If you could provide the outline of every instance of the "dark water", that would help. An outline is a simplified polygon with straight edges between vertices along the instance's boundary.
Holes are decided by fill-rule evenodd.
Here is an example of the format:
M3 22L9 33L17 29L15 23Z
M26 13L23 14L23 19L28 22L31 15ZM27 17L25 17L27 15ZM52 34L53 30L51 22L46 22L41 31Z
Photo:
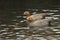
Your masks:
M13 11L12 10L9 10L9 11L0 11L0 36L2 38L1 40L7 39L6 40L10 39L11 40L13 39L13 40L17 40L17 38L20 38L21 40L24 40L24 38L27 40L26 38L28 38L30 34L29 32L29 27L26 27L27 26L26 19L25 19L23 14L24 13L24 10L21 11L21 10L18 10L18 11L14 10ZM35 33L33 35L35 35L36 36L38 34L38 35L41 35L39 37L38 36L33 38L39 38L37 40L40 38L42 40L43 39L43 40L46 39L46 40L49 40L50 39L50 40L60 40L59 38L60 37L60 26L57 25L57 24L54 27L53 26L48 29L44 31L43 29L40 30L41 32L38 31L37 33ZM54 15L60 15L60 11L57 12L50 12L50 13L55 13ZM37 11L37 12L41 12L42 13L43 11ZM49 34L49 32L53 33L53 34ZM30 11L31 13L33 13L33 11ZM48 11L44 13L48 13ZM24 37L21 36L22 34ZM48 30L48 32L46 32ZM32 31L35 32L35 31ZM60 21L59 22L60 22ZM59 23L58 24L59 24ZM47 34L47 35L46 35ZM20 36L19 35L20 35ZM22 39L21 38L22 38ZM52 39L51 39L52 38Z

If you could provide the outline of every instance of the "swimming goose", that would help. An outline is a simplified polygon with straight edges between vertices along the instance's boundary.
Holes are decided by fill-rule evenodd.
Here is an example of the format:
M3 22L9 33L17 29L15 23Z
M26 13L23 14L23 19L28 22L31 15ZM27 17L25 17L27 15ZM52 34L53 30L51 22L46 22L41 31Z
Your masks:
M24 14L27 18L27 20L32 21L43 19L45 19L45 16L49 15L53 15L49 13L50 14L46 13L42 13L38 14L30 15L30 12L29 11L25 11Z
M27 18L27 20L32 21L39 20L40 19L44 19L46 15L45 13L36 14L34 15L30 15L30 12L29 11L25 11L24 14Z
M52 20L46 19L41 19L43 20L38 20L30 22L29 26L38 26L36 27L41 26L45 26L50 24L48 22Z
M38 29L40 27L46 26L50 26L51 24L52 18L50 19L45 19L46 14L43 13L41 14L30 15L29 11L25 11L24 14L25 15L27 16L28 24L28 26Z

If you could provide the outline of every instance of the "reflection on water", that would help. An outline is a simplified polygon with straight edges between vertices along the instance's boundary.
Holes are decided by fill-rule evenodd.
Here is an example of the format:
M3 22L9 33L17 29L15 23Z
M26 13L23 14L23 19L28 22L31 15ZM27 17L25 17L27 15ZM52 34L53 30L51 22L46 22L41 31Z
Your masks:
M14 40L60 40L60 23L59 22L60 22L60 19L57 21L53 23L53 26L49 27L48 29L45 30L40 28L37 33L37 31L34 30L34 31L32 31L33 32L33 35L31 37L29 32L29 30L33 30L26 26L29 24L27 23L26 17L23 15L23 12L9 12L5 14L2 16L2 13L0 17L0 40L5 40L6 39L6 40L13 40L14 39ZM52 15L53 17L60 18L60 15L58 15L56 13L58 13L58 11L57 10L55 11L56 13L54 15ZM52 12L52 10L50 10ZM35 14L32 12L33 14ZM11 13L10 15L9 13ZM42 10L45 11L45 10ZM56 11L57 11L57 12ZM35 13L36 14L36 13Z

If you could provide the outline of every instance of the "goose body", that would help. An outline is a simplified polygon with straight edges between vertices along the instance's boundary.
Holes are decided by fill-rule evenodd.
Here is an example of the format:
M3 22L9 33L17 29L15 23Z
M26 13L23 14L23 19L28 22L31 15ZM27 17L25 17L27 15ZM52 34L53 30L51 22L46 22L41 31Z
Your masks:
M38 27L48 26L49 25L49 21L52 21L48 19L43 19L41 20L37 20L29 23L29 26Z

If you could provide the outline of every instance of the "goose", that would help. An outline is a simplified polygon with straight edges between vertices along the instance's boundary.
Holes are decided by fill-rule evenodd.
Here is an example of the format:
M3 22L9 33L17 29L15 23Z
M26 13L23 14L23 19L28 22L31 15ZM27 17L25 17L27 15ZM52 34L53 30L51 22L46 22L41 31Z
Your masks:
M41 19L43 20L38 20L30 22L29 26L38 26L36 27L41 26L49 25L49 23L47 23L53 19L49 20L50 19Z
M41 13L32 15L31 16L29 11L25 11L24 14L25 15L27 20L33 21L43 19L45 19L45 16L50 15L54 14L52 13L48 13L50 14L46 13Z
M27 16L27 21L28 25L26 25L30 27L30 28L38 30L40 28L45 29L46 27L44 26L47 26L48 29L51 25L55 25L50 22L52 22L57 19L53 18L55 17L47 17L45 16L49 14L43 14L45 13L38 14L30 15L30 12L29 11L25 11L24 14L25 15ZM52 14L51 13L51 15L52 15ZM49 27L48 28L48 26L49 26Z
M27 20L34 21L40 19L44 19L46 15L45 13L36 14L34 15L30 15L30 12L29 11L25 11L24 14L25 15Z
M30 15L30 12L29 11L25 11L24 14L25 15L27 16L28 26L38 29L39 27L50 26L51 26L51 21L54 19L50 18L52 19L45 19L45 17L47 14L42 13L40 14Z
M45 16L49 15L53 15L52 14L48 14L42 13L38 14L30 15L30 12L29 11L25 11L24 14L25 15L27 20L29 21L27 22L32 22L33 21L45 19ZM48 19L51 20L53 18Z

